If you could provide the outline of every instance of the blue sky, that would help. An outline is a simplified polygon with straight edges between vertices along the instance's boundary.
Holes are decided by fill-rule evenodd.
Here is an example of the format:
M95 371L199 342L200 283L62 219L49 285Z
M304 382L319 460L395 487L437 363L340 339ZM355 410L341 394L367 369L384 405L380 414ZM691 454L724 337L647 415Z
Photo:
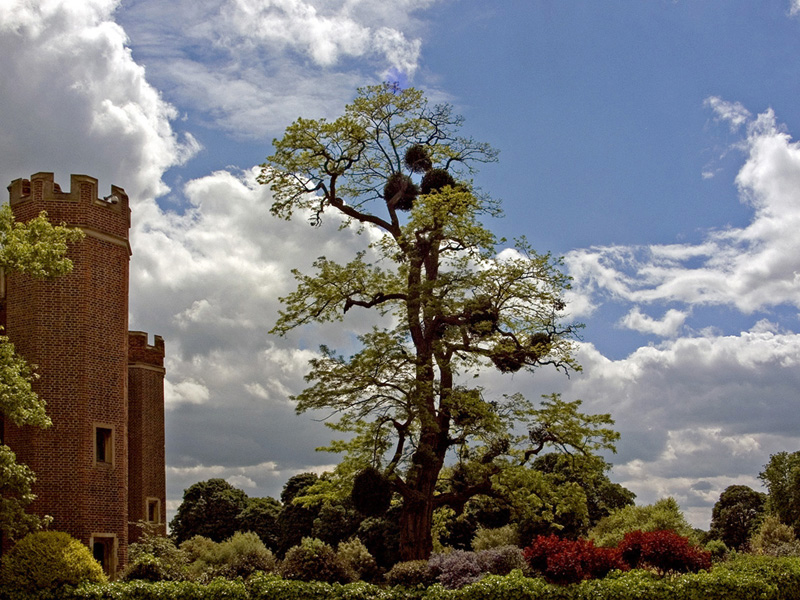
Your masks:
M343 346L368 324L359 319L275 339L267 334L278 310L277 298L291 290L290 268L306 268L317 255L345 258L359 247L360 238L332 227L311 230L302 220L287 224L269 217L269 191L254 183L255 168L270 152L272 139L297 117L334 117L360 87L394 77L424 90L432 100L450 102L466 119L464 132L501 150L499 163L483 167L475 183L503 202L506 217L490 225L500 236L526 236L538 250L562 256L575 284L569 303L573 316L587 325L578 353L585 372L570 379L547 371L510 377L487 373L484 384L494 393L522 391L533 396L558 391L594 412L611 412L622 435L612 477L637 493L642 504L673 494L694 524L707 527L711 507L726 486L736 483L758 486L756 475L773 452L800 448L797 363L800 356L800 237L800 106L800 4L795 0L700 0L601 2L430 0L174 0L56 0L49 2L7 0L0 5L0 137L5 181L49 170L64 187L73 172L99 177L101 189L122 185L133 199L130 327L164 335L169 353L167 387L169 505L174 510L185 486L208 477L224 477L254 496L277 495L289 475L311 469L321 472L336 459L313 451L330 436L310 415L296 416L288 396L301 390L305 365L318 341Z

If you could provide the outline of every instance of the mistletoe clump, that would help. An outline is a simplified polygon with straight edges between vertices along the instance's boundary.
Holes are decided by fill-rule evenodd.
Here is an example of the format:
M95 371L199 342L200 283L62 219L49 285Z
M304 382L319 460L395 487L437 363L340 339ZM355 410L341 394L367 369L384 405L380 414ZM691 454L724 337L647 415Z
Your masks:
M420 188L421 194L427 194L441 189L447 186L455 186L456 182L452 175L445 169L435 168L437 169L430 169L422 179Z
M415 200L419 193L419 189L413 182L409 176L395 171L388 179L384 189L384 198L389 206L393 205L395 209L407 211L412 209Z
M368 467L359 472L354 481L351 498L356 509L361 513L367 516L379 516L385 514L390 505L392 492L389 482L379 470L373 467Z
M413 173L424 173L428 171L432 168L432 162L424 146L420 144L415 144L407 149L404 159L406 165Z

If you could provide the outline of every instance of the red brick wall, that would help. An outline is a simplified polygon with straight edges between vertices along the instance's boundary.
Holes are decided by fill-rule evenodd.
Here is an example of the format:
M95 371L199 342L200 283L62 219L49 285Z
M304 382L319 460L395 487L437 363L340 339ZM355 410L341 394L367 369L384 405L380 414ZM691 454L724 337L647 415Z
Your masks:
M30 183L17 179L9 186L10 202L17 221L26 221L46 209L50 222L82 227L87 236L68 251L75 266L71 274L49 281L13 274L8 276L6 302L6 332L21 355L38 366L40 378L34 387L45 401L53 426L47 430L6 426L5 441L36 474L34 512L54 516L53 529L66 531L89 545L92 534L115 534L118 540L117 564L123 565L127 559L128 523L127 415L129 212L127 195L120 188L112 188L117 203L99 201L95 178L72 175L70 193L62 193L50 173L32 175ZM94 427L97 423L114 429L114 465L96 465L94 459Z
M147 334L142 332L129 332L129 358L128 371L129 393L128 399L129 417L129 498L128 515L130 523L129 530L129 542L137 541L141 532L136 522L147 521L146 502L148 498L157 499L159 507L158 524L156 531L166 535L165 435L164 430L164 343L161 337L155 336L154 345L148 345Z

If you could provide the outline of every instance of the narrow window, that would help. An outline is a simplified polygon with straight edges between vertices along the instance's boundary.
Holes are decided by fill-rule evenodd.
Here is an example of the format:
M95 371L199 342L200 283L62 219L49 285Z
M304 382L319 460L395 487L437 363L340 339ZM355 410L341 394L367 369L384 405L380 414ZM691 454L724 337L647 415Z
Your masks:
M156 498L146 498L146 519L148 523L157 524L161 522L160 507L160 500Z
M114 431L112 427L95 426L95 464L113 464L113 445Z
M116 549L117 551L116 536L113 534L93 534L91 537L91 548L93 556L101 565L105 574L111 579L115 579L116 573Z

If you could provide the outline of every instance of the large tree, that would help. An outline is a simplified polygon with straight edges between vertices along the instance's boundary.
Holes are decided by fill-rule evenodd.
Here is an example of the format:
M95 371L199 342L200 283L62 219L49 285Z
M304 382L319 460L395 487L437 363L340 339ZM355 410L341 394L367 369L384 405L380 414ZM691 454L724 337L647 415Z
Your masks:
M730 548L738 550L745 548L748 542L760 524L765 511L767 495L744 485L733 485L726 488L721 494L719 499L713 507L709 534L712 538L721 540Z
M285 306L273 331L281 335L306 323L342 320L350 310L371 310L384 317L383 324L360 337L361 350L347 358L324 346L319 357L311 361L308 388L295 398L298 412L323 409L339 416L333 428L349 435L348 441L334 443L331 449L348 453L338 472L348 482L364 467L378 468L402 500L400 549L403 559L425 558L432 552L431 520L435 508L448 505L459 512L470 497L491 492L496 476L509 469L521 468L548 446L587 454L611 447L616 434L608 428L609 415L588 416L577 411L579 404L552 397L540 408L520 395L489 399L471 377L491 365L505 374L549 365L566 372L579 368L572 356L576 325L565 321L564 293L570 284L557 259L536 253L524 240L498 254L499 242L481 220L499 212L497 203L476 191L468 178L477 164L496 160L492 147L458 135L462 120L448 105L430 105L420 91L388 84L362 88L342 116L332 121L300 118L289 126L262 168L259 180L273 190L272 214L288 219L297 211L317 225L326 213L335 213L348 225L371 230L372 243L345 265L320 257L312 274L295 273L298 289L283 300ZM443 491L437 485L447 456L456 461L458 481Z
M82 232L59 225L53 227L44 213L26 223L16 222L10 207L5 205L0 208L0 272L18 272L41 278L54 278L67 273L72 269L72 262L66 255L69 244L79 241L83 236ZM45 403L35 392L32 384L38 378L34 368L16 353L13 345L6 336L0 335L0 434L5 421L21 426L49 427L51 423L45 411ZM14 539L36 530L43 523L40 518L25 512L27 507L35 498L31 490L36 476L27 466L17 462L15 452L4 443L0 443L0 532Z
M777 515L781 522L792 527L796 535L800 536L800 450L791 453L784 451L770 456L769 462L764 466L764 470L759 474L759 478L768 489L767 510L771 513Z

